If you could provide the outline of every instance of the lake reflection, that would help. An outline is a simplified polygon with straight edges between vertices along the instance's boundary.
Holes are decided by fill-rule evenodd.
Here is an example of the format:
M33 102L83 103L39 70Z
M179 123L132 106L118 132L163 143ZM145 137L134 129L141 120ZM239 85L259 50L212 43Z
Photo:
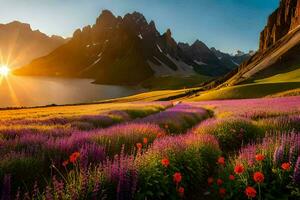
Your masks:
M15 76L11 75L5 78L0 77L0 107L32 106L39 106L53 104L64 104L83 103L96 101L113 98L122 97L146 91L140 88L125 87L121 86L101 85L91 84L92 80L88 79L69 79L63 78L41 77L33 77Z

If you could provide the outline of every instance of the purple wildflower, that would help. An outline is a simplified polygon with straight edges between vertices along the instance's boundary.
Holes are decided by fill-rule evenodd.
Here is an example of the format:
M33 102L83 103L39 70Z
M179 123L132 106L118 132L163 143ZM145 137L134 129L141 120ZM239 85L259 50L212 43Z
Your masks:
M11 175L5 175L4 178L3 183L2 196L1 200L10 200L11 198Z
M293 180L296 184L300 185L300 156L298 156L297 162L296 162L293 176Z
M246 161L249 165L250 166L252 166L253 165L255 161L255 157L257 149L256 145L251 144L249 145L248 145L244 147L240 150L239 158Z
M273 156L273 160L275 164L279 164L283 161L284 155L284 148L281 144L281 146L277 147L275 151Z

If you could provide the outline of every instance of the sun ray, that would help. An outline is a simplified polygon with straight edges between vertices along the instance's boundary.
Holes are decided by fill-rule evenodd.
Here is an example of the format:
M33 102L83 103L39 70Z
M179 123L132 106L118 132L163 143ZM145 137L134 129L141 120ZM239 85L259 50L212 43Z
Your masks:
M6 61L6 65L9 65L10 61L11 63L11 58L13 57L16 52L17 48L17 42L20 35L20 32L18 31L16 31L13 38L12 36L11 39L9 43L8 44L8 54L5 56L7 56Z
M18 88L17 91L20 92L21 92L19 96L21 96L25 98L26 99L28 99L33 102L34 101L34 97L31 94L35 87L32 82L28 81L24 81L24 82L17 77L14 76L10 77L11 84Z
M15 92L13 86L12 88L12 84L10 82L9 78L4 78L4 80L5 80L8 87L10 97L12 100L15 106L19 106L21 105Z

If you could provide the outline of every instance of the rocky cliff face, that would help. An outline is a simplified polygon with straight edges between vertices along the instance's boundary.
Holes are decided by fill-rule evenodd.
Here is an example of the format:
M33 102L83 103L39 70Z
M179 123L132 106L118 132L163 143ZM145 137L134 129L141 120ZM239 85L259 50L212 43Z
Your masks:
M261 32L260 39L260 43L259 52L263 52L278 41L290 31L294 29L298 26L300 25L300 0L281 0L279 8L277 9L269 16L267 24L263 31Z

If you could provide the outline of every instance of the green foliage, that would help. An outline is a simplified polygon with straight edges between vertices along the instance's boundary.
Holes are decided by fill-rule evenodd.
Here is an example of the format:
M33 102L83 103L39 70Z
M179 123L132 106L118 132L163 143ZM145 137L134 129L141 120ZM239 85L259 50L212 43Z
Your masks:
M156 107L148 107L150 108L138 109L131 109L125 110L126 114L127 112L129 116L133 119L145 117L148 115L156 113L163 110L162 108Z
M44 171L44 164L42 160L35 158L31 157L27 157L19 156L21 157L13 158L8 158L0 161L0 180L3 180L3 178L5 174L9 174L11 176L12 182L12 191L16 191L20 185L20 183L24 184L26 187L31 188L33 187L33 183L38 180L43 180Z
M259 120L256 122L257 126L264 130L266 132L279 132L277 131L283 132L294 131L299 132L300 130L300 120L299 116L277 116L279 117L275 117L264 119Z
M181 187L185 188L185 193L188 194L188 191L194 191L200 188L198 187L204 184L204 180L206 180L208 174L211 173L215 165L215 160L220 154L219 150L209 145L190 145L187 149L178 151L169 150L165 152L163 156L157 152L150 152L137 159L139 174L139 187L135 198L139 200L146 199L180 199L180 195L178 193L178 188ZM182 176L182 180L177 186L173 180L173 176L175 172L180 172ZM163 158L168 158L170 164L167 168L161 164Z
M95 136L91 139L101 146L105 147L105 151L107 155L112 157L117 154L119 154L123 150L126 154L130 154L135 152L137 143L141 143L143 149L147 149L147 148L157 137L167 135L162 129L155 125L151 124L144 124L131 124L115 126L107 129L101 132L101 131Z
M258 138L263 136L263 130L256 126L250 121L246 119L240 118L229 118L227 119L217 119L214 121L204 122L204 124L195 129L195 133L202 134L209 134L213 135L218 139L221 149L225 152L236 150L244 143L247 144L248 142L256 140Z

